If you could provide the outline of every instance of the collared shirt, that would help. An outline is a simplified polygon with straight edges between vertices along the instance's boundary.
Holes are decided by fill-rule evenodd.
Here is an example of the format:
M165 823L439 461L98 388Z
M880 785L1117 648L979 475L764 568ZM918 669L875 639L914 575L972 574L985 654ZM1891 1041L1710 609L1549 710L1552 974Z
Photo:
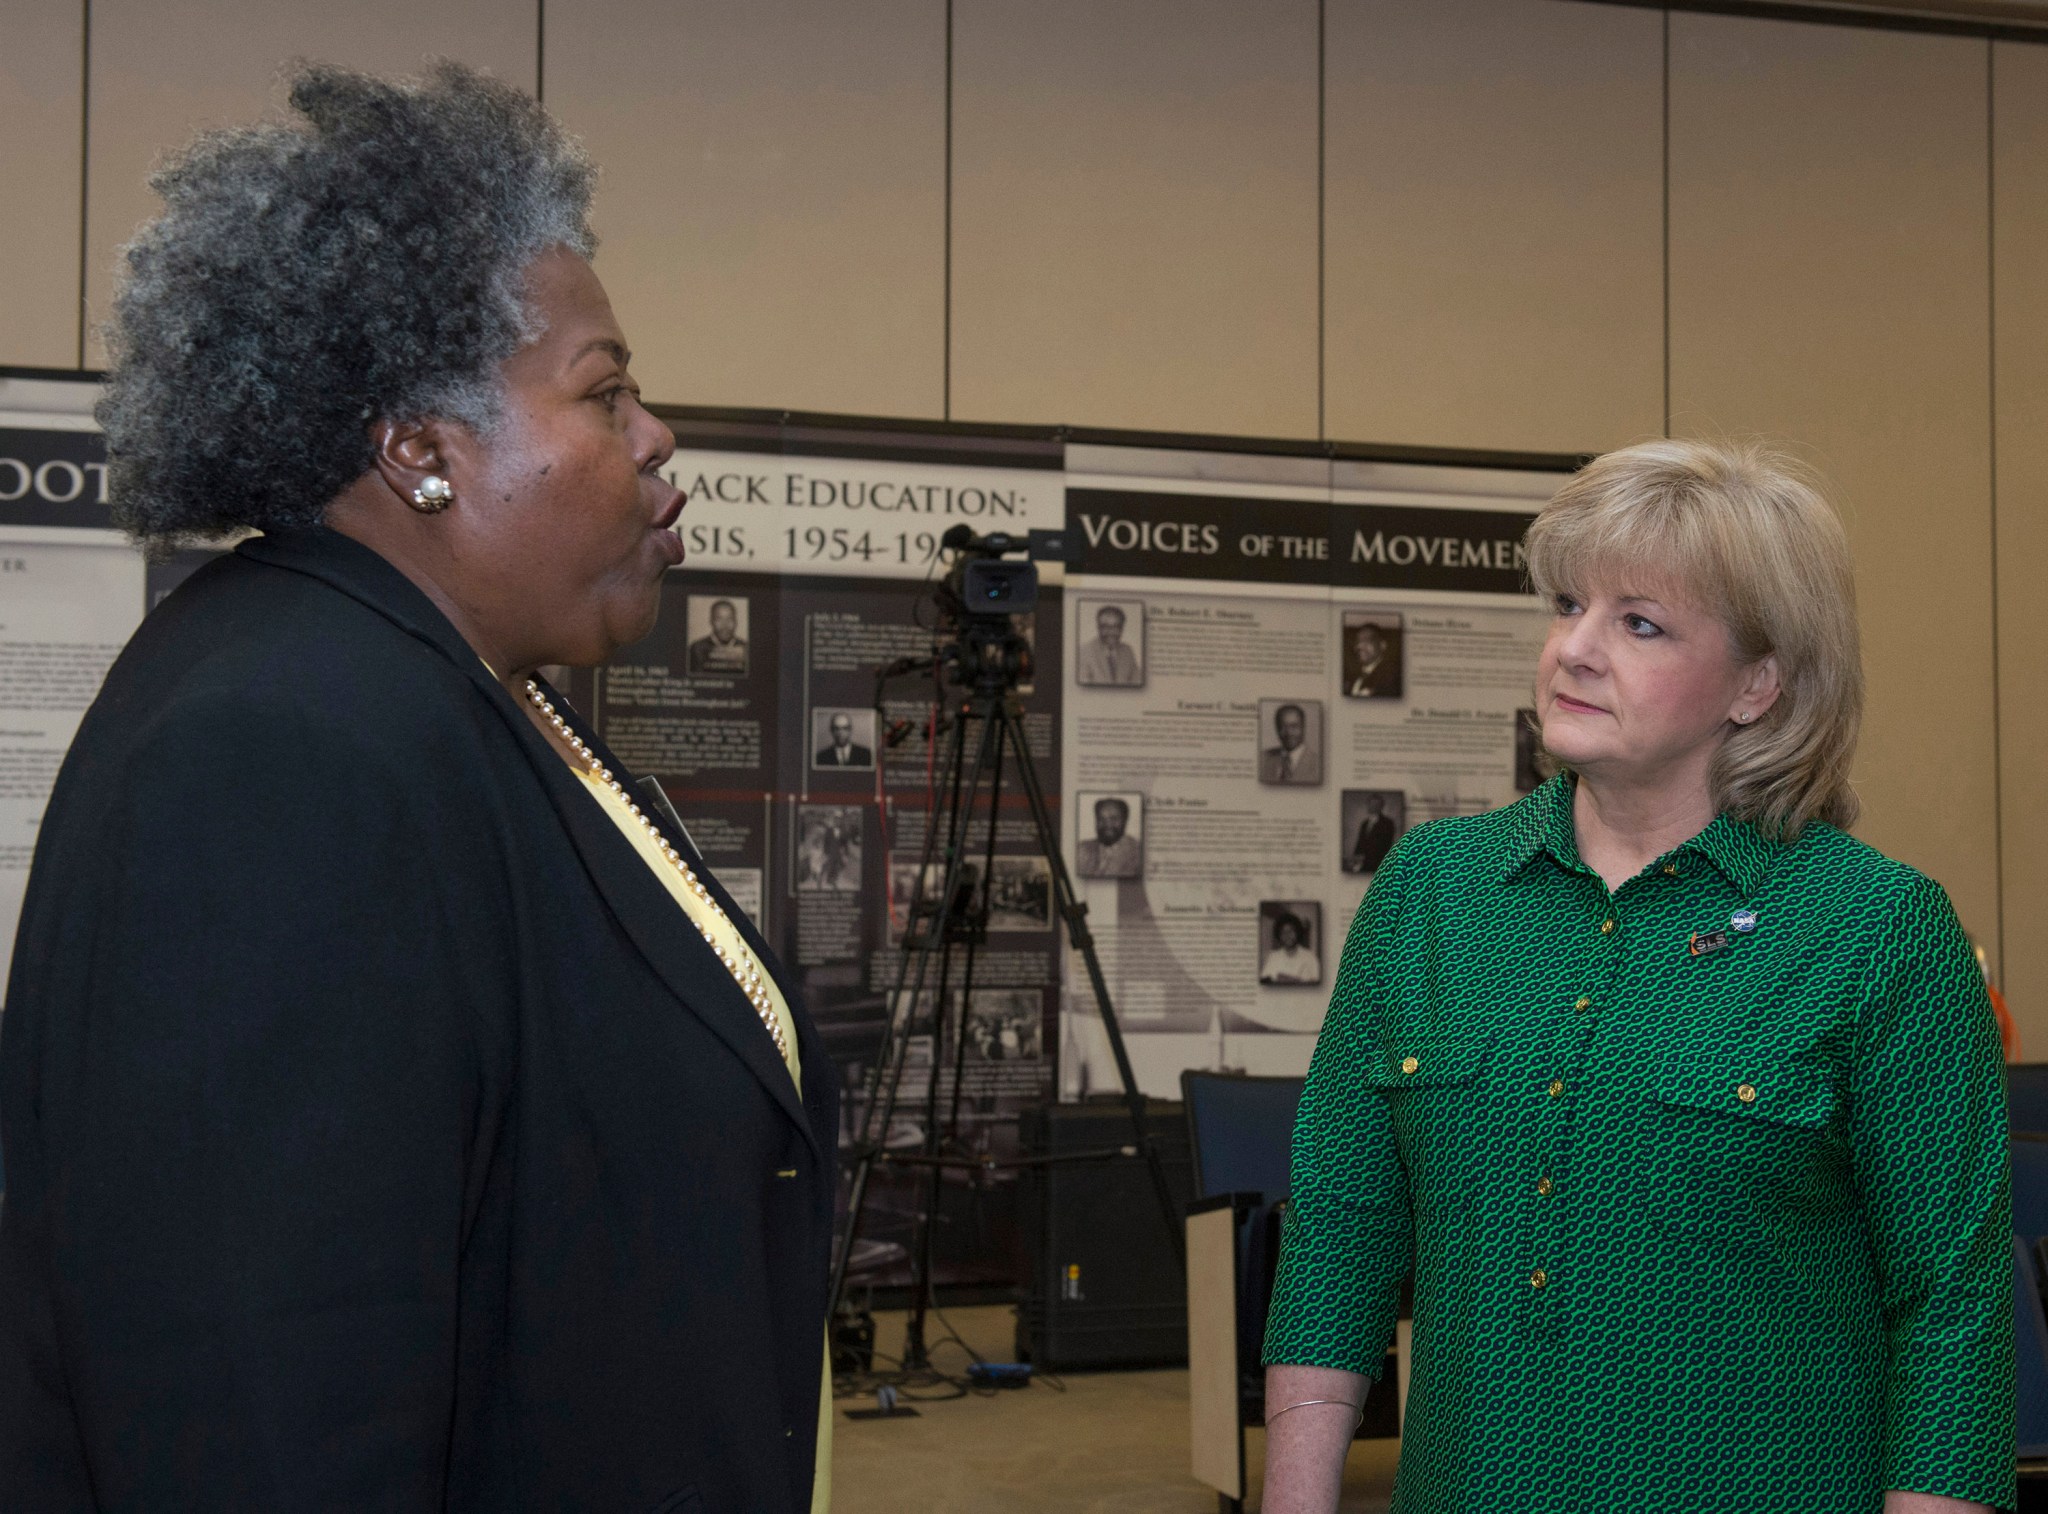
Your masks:
M1305 742L1291 748L1277 746L1264 749L1262 780L1269 783L1290 783L1315 784L1321 781L1319 753Z
M1387 858L1354 921L1296 1125L1289 1212L1265 1359L1376 1373L1392 1336L1402 1277L1413 1268L1415 1336L1395 1510L1530 1514L1621 1509L1876 1514L1884 1489L1903 1488L2010 1507L2015 1493L2010 1200L2000 1047L1981 978L1944 892L1930 880L1822 823L1784 845L1725 815L1612 892L1577 854L1571 780L1560 776L1507 810L1419 826Z
M1076 681L1082 685L1137 686L1143 683L1142 670L1135 653L1129 645L1121 643L1111 646L1098 637L1083 645L1077 656Z
M1265 958L1260 975L1262 981L1313 984L1321 980L1321 961L1314 953L1296 945L1270 951Z
M1077 872L1080 876L1092 878L1122 878L1137 877L1142 874L1142 849L1138 839L1127 834L1106 845L1098 839L1091 838L1080 843Z
M721 642L714 636L706 636L690 644L688 651L688 667L693 672L730 673L743 674L747 671L748 657L746 640L735 637L732 641Z

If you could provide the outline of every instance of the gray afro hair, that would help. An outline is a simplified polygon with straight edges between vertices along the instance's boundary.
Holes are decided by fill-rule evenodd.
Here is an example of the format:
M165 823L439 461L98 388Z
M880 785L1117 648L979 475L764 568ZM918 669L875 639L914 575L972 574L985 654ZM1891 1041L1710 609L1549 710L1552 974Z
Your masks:
M242 529L285 530L313 525L331 500L373 464L369 429L375 419L453 418L489 435L501 414L500 365L541 330L522 293L528 264L557 245L589 258L596 245L587 218L595 172L580 148L530 95L457 64L436 63L421 81L392 81L321 65L301 67L290 82L291 123L205 133L151 177L166 209L125 248L127 271L107 334L113 362L97 413L108 444L110 497L118 524L157 550Z

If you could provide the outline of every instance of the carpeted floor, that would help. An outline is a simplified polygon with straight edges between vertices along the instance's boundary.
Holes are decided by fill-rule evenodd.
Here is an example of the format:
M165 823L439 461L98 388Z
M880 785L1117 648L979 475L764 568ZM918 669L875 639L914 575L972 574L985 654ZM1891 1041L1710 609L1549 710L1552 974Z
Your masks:
M834 1514L1033 1514L1037 1511L1113 1514L1215 1514L1217 1496L1190 1476L1186 1372L1174 1370L1077 1374L1066 1376L1064 1393L1043 1382L1021 1390L917 1405L920 1417L850 1422L843 1410L873 1405L873 1399L840 1400L835 1426ZM1350 1456L1343 1509L1348 1514L1387 1510L1398 1444L1394 1441L1358 1442ZM945 1317L974 1348L993 1361L1012 1357L1013 1318L1008 1307L948 1309ZM901 1347L903 1316L878 1316L878 1350L893 1356ZM934 1353L942 1369L964 1371L968 1357L950 1343ZM1254 1430L1247 1441L1254 1485L1264 1435Z

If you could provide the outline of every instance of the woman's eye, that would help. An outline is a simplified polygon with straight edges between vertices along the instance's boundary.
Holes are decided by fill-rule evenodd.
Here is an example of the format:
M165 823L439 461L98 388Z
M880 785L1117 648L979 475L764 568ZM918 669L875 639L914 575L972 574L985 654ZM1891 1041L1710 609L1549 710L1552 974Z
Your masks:
M1555 596L1555 613L1562 616L1576 613L1579 607L1575 599L1567 594L1560 593Z
M1646 638L1662 635L1662 629L1653 622L1638 614L1629 614L1623 617L1624 626L1631 635Z

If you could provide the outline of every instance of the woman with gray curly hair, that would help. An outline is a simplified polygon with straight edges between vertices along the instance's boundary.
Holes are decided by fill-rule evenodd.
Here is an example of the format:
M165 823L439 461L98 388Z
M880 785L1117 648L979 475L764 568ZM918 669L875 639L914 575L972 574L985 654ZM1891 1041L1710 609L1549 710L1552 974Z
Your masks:
M155 178L167 209L130 247L102 416L118 513L150 547L254 531L148 617L81 728L43 823L0 1038L0 1124L11 1186L0 1228L0 1505L10 1509L795 1511L824 1502L820 1353L834 1178L835 1082L821 1044L744 913L537 670L599 661L652 629L683 500L659 475L674 439L640 404L623 335L589 263L591 166L531 98L448 64L416 84L308 68L291 85L292 124L205 136Z

